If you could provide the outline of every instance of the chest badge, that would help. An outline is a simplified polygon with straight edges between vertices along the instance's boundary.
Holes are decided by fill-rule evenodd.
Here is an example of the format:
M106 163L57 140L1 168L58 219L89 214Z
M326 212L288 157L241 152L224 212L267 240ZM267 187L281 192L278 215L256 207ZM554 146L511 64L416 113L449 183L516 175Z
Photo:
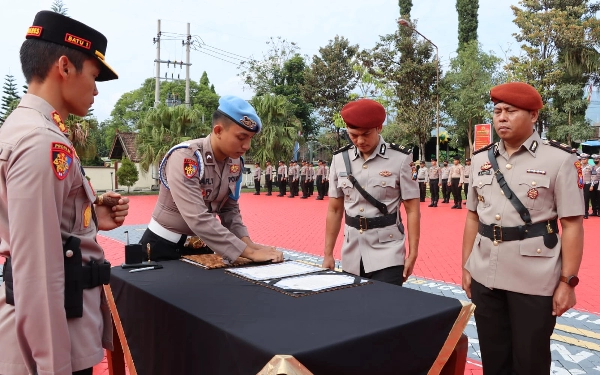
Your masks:
M485 201L484 196L480 195L478 195L478 201L483 202L481 203L485 203Z
M528 190L527 195L530 199L536 199L538 197L539 193L539 192L536 188L532 188Z
M185 177L189 179L196 175L196 174L198 170L198 164L196 160L186 158L183 165L184 173Z
M71 168L73 161L73 153L71 148L63 143L53 142L51 146L51 160L53 171L56 176L60 181L66 178Z
M481 170L490 170L492 167L491 163L488 161L487 161L481 166Z
M393 174L389 171L386 170L379 172L380 175L384 177L388 177L392 175Z
M546 171L540 170L531 169L527 169L526 172L529 173L534 174L538 174L545 175L546 173Z
M235 173L239 172L240 169L239 165L235 164L236 165L231 165L230 168L230 173Z
M53 111L51 114L51 117L53 121L57 126L62 133L68 133L68 131L65 124L60 115L57 111Z

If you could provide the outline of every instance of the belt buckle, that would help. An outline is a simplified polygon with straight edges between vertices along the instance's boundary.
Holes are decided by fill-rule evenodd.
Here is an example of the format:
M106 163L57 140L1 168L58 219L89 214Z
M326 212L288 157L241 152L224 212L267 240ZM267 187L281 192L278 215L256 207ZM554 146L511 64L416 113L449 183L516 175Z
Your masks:
M494 246L498 246L499 243L503 242L502 230L502 226L493 224L495 225L492 226L493 234L493 242Z
M363 234L363 231L368 229L367 220L367 218L362 216L359 216L359 233ZM363 225L363 221L364 223L364 228Z

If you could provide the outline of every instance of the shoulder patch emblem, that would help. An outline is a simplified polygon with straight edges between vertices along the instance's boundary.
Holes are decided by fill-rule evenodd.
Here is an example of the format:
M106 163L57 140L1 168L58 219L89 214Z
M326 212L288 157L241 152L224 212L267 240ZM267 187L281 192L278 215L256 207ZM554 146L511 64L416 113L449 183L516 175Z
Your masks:
M353 144L351 143L333 152L333 155L335 155L347 150L348 150L353 147Z
M239 172L240 168L239 165L235 164L230 166L230 173L235 173Z
M90 224L92 215L91 211L91 207L90 205L86 205L86 206L83 213L83 224L84 228L88 228Z
M60 181L66 178L70 170L71 166L73 162L73 152L71 148L67 145L62 143L54 142L51 145L51 161L53 170L56 176Z
M407 155L409 155L412 153L412 149L408 148L404 146L393 143L390 143L390 144L389 148L393 149L393 150L401 152Z
M554 140L550 140L547 144L556 148L558 148L566 152L570 153L574 153L577 151L564 143L559 143L559 142Z
M62 133L68 133L68 131L60 115L57 111L53 111L51 114L52 119Z
M582 170L582 165L580 161L579 160L574 163L574 164L577 170L578 178L577 183L579 188L582 189L583 189L584 185L584 182Z
M184 174L186 178L190 179L195 176L198 170L198 162L192 159L186 158L185 157L183 166L184 172Z
M495 143L491 143L473 152L473 155L477 154L481 152L489 150L489 149L495 145Z

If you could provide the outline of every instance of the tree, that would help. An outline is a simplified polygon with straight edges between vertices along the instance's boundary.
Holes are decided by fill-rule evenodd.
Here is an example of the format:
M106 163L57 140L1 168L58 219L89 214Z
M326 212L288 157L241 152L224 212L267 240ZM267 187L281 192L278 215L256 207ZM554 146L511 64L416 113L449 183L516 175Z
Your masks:
M116 171L117 176L117 180L120 185L127 186L127 192L129 193L130 187L134 185L138 181L139 177L139 172L133 162L124 156L121 162L121 167Z
M550 118L553 125L549 128L548 137L552 139L560 140L570 145L574 140L583 141L589 139L593 133L589 120L575 115L577 113L581 113L581 110L587 108L588 104L588 100L581 97L581 89L579 85L575 84L561 84L556 89L558 96L563 102L562 110L556 107L551 107L550 112Z
M263 164L268 160L285 160L292 154L294 145L298 137L298 132L301 128L300 122L293 114L293 106L284 95L262 95L253 97L251 103L256 110L264 126L261 132L252 139L251 154L254 161Z
M450 67L441 84L441 93L444 111L454 124L448 127L454 135L468 145L468 150L473 150L473 135L474 125L483 119L489 118L490 109L489 100L489 90L499 82L499 66L502 60L492 54L483 53L480 45L475 40L465 44L459 51L457 57L451 59ZM467 157L470 157L470 152L467 152Z
M410 19L410 15L413 4L412 5L412 0L399 0L400 15L401 17L406 19Z
M410 142L419 146L420 158L424 158L425 145L430 139L436 113L436 88L438 63L435 59L432 45L425 40L417 39L416 35L410 27L400 26L395 33L383 36L370 53L361 54L362 63L369 68L369 72L379 79L383 80L389 91L388 95L391 108L388 108L388 127L400 127L401 129L386 129L386 134L392 134L396 137L408 137Z
M205 123L201 121L202 114L198 109L188 107L184 105L172 107L162 105L157 108L151 109L140 122L138 127L139 131L136 140L140 162L140 168L144 171L148 171L151 166L158 164L170 148L182 142L192 139L199 138L208 134L211 128Z
M1 100L0 109L0 126L2 124L11 112L15 109L19 102L20 97L17 91L17 85L14 76L9 74L5 76L5 81L3 87L3 95Z
M469 42L477 40L478 16L479 0L456 0L456 8L458 15L458 49L459 51L465 47Z
M54 0L51 6L51 10L54 12L58 13L65 16L68 16L67 11L68 13L68 9L62 0Z
M272 94L285 96L291 105L291 110L294 116L302 122L302 133L306 139L317 131L312 114L313 110L303 97L300 88L304 83L304 73L307 68L305 58L299 54L299 47L293 43L279 37L270 39L267 43L270 48L263 56L262 60L252 59L241 63L239 67L240 71L238 76L242 78L245 84L252 88L258 96Z
M327 125L337 134L338 147L342 146L339 136L340 127L335 127L333 120L335 114L340 112L341 108L350 101L350 95L357 83L357 74L353 67L359 49L358 45L351 45L347 38L337 36L325 46L319 49L319 55L314 55L309 69L304 72L304 85L301 85L302 94L305 100L314 106Z
M520 32L514 35L517 41L521 42L524 55L511 58L507 68L509 78L530 83L539 91L546 106L541 111L536 127L540 134L552 124L551 119L554 109L565 113L577 107L577 112L571 112L573 116L583 120L586 109L563 102L566 97L559 95L558 88L563 85L574 84L579 85L581 98L588 81L598 81L597 72L600 60L599 55L596 49L600 43L600 22L595 15L600 6L587 0L523 0L519 3L522 8L512 6L516 25L520 28Z

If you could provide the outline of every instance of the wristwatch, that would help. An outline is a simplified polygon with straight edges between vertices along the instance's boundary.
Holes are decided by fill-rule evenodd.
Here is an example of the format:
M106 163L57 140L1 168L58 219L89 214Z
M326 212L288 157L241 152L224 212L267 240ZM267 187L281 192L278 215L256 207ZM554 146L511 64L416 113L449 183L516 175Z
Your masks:
M560 277L560 281L567 283L568 285L572 287L576 287L577 286L579 282L579 278L577 276L573 275L571 276L562 276Z

